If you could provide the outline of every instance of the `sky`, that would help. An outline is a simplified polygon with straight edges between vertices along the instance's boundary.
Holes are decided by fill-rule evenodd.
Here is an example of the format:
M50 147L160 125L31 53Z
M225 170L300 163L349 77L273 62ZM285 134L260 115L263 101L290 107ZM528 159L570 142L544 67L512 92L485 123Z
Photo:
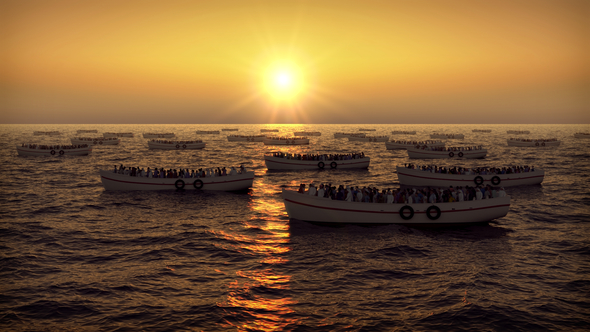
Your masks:
M399 124L428 123L590 123L590 1L503 0L497 1L450 0L329 1L148 1L97 1L5 0L0 3L0 123L305 123L384 123Z

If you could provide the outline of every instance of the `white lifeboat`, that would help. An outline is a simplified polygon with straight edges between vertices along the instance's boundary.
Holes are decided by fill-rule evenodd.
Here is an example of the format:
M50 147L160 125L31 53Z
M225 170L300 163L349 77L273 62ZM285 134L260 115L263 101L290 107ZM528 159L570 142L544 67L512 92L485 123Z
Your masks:
M338 133L334 133L334 138L340 138L357 137L364 137L367 135L364 133L350 133L336 132Z
M231 135L227 136L228 141L233 142L231 141L248 142L263 142L263 141L266 136L267 135Z
M403 141L399 140L397 141L386 142L385 145L387 150L401 149L405 149L415 147L415 148L426 147L444 147L445 143L441 141L430 140L420 141Z
M376 131L376 129L368 128L359 128L359 131Z
M590 138L590 133L575 133L574 136L576 138Z
M462 134L451 134L437 133L433 133L435 134L430 134L430 138L433 139L464 139L464 135Z
M214 131L216 130L208 131L202 130L198 130L197 129L196 134L220 134L220 131L218 130Z
M394 135L416 135L417 132L415 131L392 131L391 133Z
M310 160L304 159L302 160L293 158L279 152L273 152L269 153L266 153L264 158L266 166L270 170L294 170L317 169L334 169L338 168L347 169L357 169L368 168L370 163L370 158L365 156L357 155L358 157L354 159L341 160L335 155L325 155L317 156L318 160Z
M490 133L493 131L489 129L473 129L472 132L486 133Z
M34 130L33 135L38 136L58 136L62 134L58 131L35 131Z
M123 174L114 173L114 171L100 170L100 176L105 190L177 190L181 189L188 190L204 190L227 191L238 191L245 190L253 186L254 172L244 172L240 174L211 177L183 178L156 178L131 176Z
M277 129L260 129L260 132L279 132L279 130Z
M263 143L266 145L309 145L309 138L303 137L267 137L263 139Z
M555 146L559 146L560 144L562 142L556 139L525 139L509 138L511 139L507 139L507 145L509 146L526 147L536 147Z
M487 185L508 187L526 185L534 185L542 183L544 179L544 171L537 169L528 172L504 174L498 174L494 173L482 175L471 171L467 174L433 173L427 170L413 169L402 166L397 166L396 170L400 184L410 186L422 186L439 187L460 186Z
M359 142L386 142L390 139L389 138L388 136L366 136L364 137L348 137L349 142L350 141Z
M114 138L94 137L80 137L76 138L70 138L72 144L82 144L103 145L117 145L122 141L118 138Z
M302 194L295 191L283 189L282 194L286 210L290 218L307 221L333 223L365 223L369 224L386 223L411 224L451 224L484 223L507 215L510 205L510 196L468 201L440 203L418 203L412 204L351 202L313 196L306 193Z
M109 133L103 133L103 135L105 138L120 137L134 137L134 134L132 133L113 133L107 132Z
M225 132L232 131L239 131L239 129L235 128L222 128L221 131L227 131Z
M416 159L435 159L458 158L473 159L484 158L487 154L487 149L476 147L471 147L471 149L458 147L440 148L431 147L425 148L417 148L408 148L407 150L409 158Z
M77 130L77 134L90 133L98 133L98 130Z
M148 148L152 149L175 150L182 150L201 149L205 148L206 144L200 140L182 141L176 141L156 140L148 141Z
M91 154L92 148L86 144L81 145L78 148L78 145L55 145L33 144L23 144L24 146L16 145L17 153L22 156L49 156L72 155L79 156Z
M526 131L509 130L506 132L509 134L530 134L530 131L526 130Z
M294 132L293 135L296 136L321 136L321 132L311 132L301 131L299 132Z
M172 133L143 133L143 138L149 139L164 138L174 138L176 134Z

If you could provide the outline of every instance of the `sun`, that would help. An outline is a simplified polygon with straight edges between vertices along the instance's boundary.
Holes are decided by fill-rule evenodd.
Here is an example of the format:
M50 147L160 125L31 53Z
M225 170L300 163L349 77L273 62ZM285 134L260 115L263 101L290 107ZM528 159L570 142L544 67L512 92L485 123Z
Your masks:
M300 69L296 65L286 62L279 62L268 67L264 76L264 87L266 92L272 99L280 101L294 101L300 96L303 90L303 76Z

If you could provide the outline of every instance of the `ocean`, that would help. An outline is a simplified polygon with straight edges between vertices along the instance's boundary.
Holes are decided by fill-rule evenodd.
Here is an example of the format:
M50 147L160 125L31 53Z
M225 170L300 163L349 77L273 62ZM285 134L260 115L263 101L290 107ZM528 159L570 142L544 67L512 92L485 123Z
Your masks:
M450 331L582 331L590 329L590 140L573 138L574 132L590 132L589 125L184 125L0 125L0 144L2 175L0 183L0 330L5 331ZM282 188L296 189L300 183L320 183L399 188L394 166L410 162L420 165L493 166L528 165L547 172L542 185L505 188L512 199L509 214L486 225L430 228L395 225L320 224L288 219L280 194ZM122 164L129 167L188 168L243 166L257 174L252 189L245 193L185 191L134 192L106 192L97 171ZM384 143L358 143L332 137L334 132L358 132L358 128L376 128L369 135L389 135L391 139L425 140L434 132L466 134L464 140L448 140L447 146L483 145L489 149L487 158L476 160L409 160L405 150L386 151ZM267 171L262 155L269 151L336 153L363 152L372 159L367 170ZM95 129L102 132L134 132L135 138L123 138L119 146L95 146L90 156L18 157L15 145L23 143L69 143L79 129ZM227 134L259 134L261 128L277 128L283 136L299 130L320 131L323 136L311 138L310 146L267 147L261 143L227 142ZM204 150L170 151L148 149L142 132L174 132L180 140L200 138L208 144ZM560 138L562 146L537 148L507 147L506 138ZM216 130L239 127L239 132L223 132L218 135L196 135L195 130ZM32 136L34 130L61 130L60 137ZM417 136L391 135L392 130L417 130ZM531 130L531 135L507 135L506 130ZM473 133L471 129L492 129L492 133Z

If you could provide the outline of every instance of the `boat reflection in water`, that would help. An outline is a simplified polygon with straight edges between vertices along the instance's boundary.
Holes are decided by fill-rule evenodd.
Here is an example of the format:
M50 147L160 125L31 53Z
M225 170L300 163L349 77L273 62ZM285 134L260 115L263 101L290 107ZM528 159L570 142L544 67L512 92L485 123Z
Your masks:
M249 207L252 213L249 221L243 222L243 229L231 234L227 232L219 232L218 236L223 237L233 247L224 249L234 250L246 255L255 256L255 260L259 263L251 269L241 269L233 271L236 279L227 285L229 289L226 301L218 304L226 313L224 329L275 331L284 331L290 325L297 324L297 319L289 318L289 314L294 312L291 306L297 303L290 297L282 296L289 288L291 276L278 273L274 271L273 267L287 262L284 254L290 251L289 242L289 224L285 216L284 206L279 196L275 199L261 199L261 197L267 197L278 191L278 188L262 184L263 179L257 178L251 194L253 198L250 202ZM230 278L234 277L229 272Z

